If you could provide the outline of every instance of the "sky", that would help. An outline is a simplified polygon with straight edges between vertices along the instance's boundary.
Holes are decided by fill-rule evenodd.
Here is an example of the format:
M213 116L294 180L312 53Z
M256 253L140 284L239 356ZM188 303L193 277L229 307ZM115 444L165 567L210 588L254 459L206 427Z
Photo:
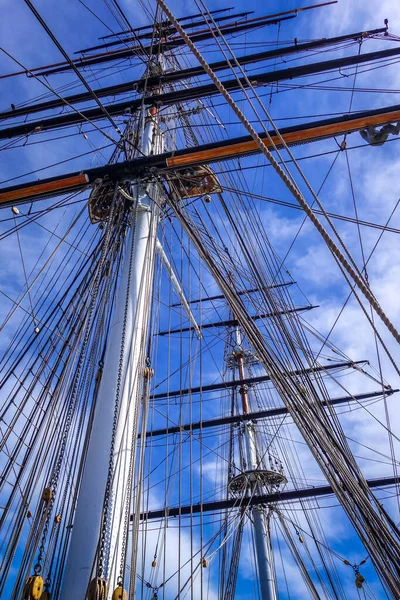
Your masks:
M307 222L302 228L286 260L286 266L309 301L321 308L306 315L307 321L325 336L334 327L331 340L354 360L369 359L376 370L381 366L384 378L394 387L400 387L400 381L381 349L378 356L371 329L353 298L341 313L349 289L317 233ZM396 141L379 148L365 146L340 154L319 196L326 210L352 216L354 212L351 183L359 219L385 224L400 197L398 145ZM400 77L396 63L385 68L357 75L357 87L381 89L380 93L356 92L352 95L353 77L349 77L347 92L311 90L288 92L283 86L276 91L268 107L279 127L285 117L337 113L389 105L397 103ZM40 145L24 146L2 153L0 164L0 180L5 185L43 176L49 176L105 163L110 153L110 148L73 160L69 157L109 143L101 135L91 131L85 139L79 129L74 137ZM394 0L360 2L356 0L340 0L337 5L303 14L281 26L280 40L312 39L383 26L383 19L388 18L391 32L400 35L400 12ZM0 23L1 47L27 68L59 61L60 55L23 2L0 0L3 18ZM392 474L390 466L373 461L365 445L390 456L387 432L381 423L388 425L397 433L400 429L400 416L396 409L397 399L395 395L388 399L389 423L382 403L369 407L371 415L361 415L358 409L343 415L342 420L347 435L355 441L352 445L367 478ZM76 0L56 5L49 0L34 3L70 56L78 49L95 44L98 37L107 33L107 28ZM395 325L399 323L398 283L400 275L400 247L398 234L384 233L368 265L369 282L381 305ZM300 212L260 202L260 210L268 237L281 257L286 256L303 220ZM2 241L1 288L10 298L16 299L25 287L19 249L14 238L12 244ZM43 86L29 77L2 79L1 110L44 93ZM36 261L48 255L57 242L36 229L27 227L20 235L28 272L35 272ZM233 3L237 11L253 9L256 16L309 5L305 0L293 0L262 2L241 0ZM335 155L328 154L312 160L302 159L301 166L315 190L321 186ZM252 171L253 188L258 193L291 200L272 175L264 175L262 180ZM338 230L359 264L363 261L359 235L355 225L337 221ZM121 3L133 27L147 23L139 2L125 0ZM299 159L315 152L333 152L338 147L333 139L314 146L295 149ZM362 249L367 258L381 234L378 230L361 228ZM371 383L362 375L356 375L344 383L353 392L371 389ZM88 0L88 4L100 19L114 27L115 23L104 4ZM177 16L198 11L193 3L176 0L168 3ZM324 524L328 538L332 540L338 533L337 515L333 510ZM398 356L398 345L376 319L376 324L395 360ZM0 73L9 73L19 68L3 51L0 55ZM60 235L68 222L50 214L40 222L52 228L57 224ZM245 133L241 126L231 126L225 134L230 137ZM287 577L297 577L293 561L287 556ZM3 297L0 314L4 318L13 303ZM356 132L347 138L348 146L359 146L361 139ZM387 46L383 42L370 42L362 52ZM385 504L398 522L398 515L394 502L389 499ZM276 41L277 30L263 33L263 40ZM400 228L400 217L397 210L391 221L391 226ZM3 331L3 344L12 337L12 327ZM347 539L349 526L341 523L339 533ZM295 597L301 600L309 596L300 586ZM226 5L222 2L210 1L207 6L212 9ZM204 476L214 478L212 459ZM359 559L359 547L354 539L354 560ZM218 107L216 111L223 117L227 115L226 109ZM241 571L242 580L246 581L246 562ZM246 599L243 583L238 593ZM10 179L27 173L25 177L11 182ZM353 589L347 597L357 598ZM316 469L314 475L317 479L321 476ZM19 322L16 312L14 326ZM60 79L59 85L69 80ZM246 48L247 52L259 50Z

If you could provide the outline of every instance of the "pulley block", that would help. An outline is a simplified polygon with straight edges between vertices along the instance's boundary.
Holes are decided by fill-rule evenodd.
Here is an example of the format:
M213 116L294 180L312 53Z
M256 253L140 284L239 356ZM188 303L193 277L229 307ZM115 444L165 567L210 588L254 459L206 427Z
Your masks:
M40 600L43 591L44 583L44 579L39 575L35 575L28 577L26 581L23 589L22 600Z
M107 596L107 580L100 578L94 578L90 583L88 589L87 596L87 600L106 600Z
M154 371L153 369L149 367L145 367L144 370L143 375L145 379L151 379L154 375Z
M46 503L50 501L52 497L52 491L50 487L45 487L42 493L42 498Z
M356 577L355 584L357 589L362 589L363 585L364 581L365 583L365 578L359 572Z
M127 593L125 589L124 589L120 584L114 591L112 595L112 600L127 600Z

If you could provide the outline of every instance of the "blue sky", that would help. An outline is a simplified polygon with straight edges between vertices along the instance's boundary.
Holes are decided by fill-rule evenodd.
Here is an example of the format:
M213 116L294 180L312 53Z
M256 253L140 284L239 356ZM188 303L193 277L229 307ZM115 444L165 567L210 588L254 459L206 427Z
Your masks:
M322 308L307 315L307 320L322 333L327 333L334 322L349 291L331 257L310 225L305 224L287 260L287 267L312 304L318 304ZM400 197L399 162L396 141L380 148L363 147L348 152L357 206L360 219L384 223ZM384 18L389 18L391 32L400 34L400 15L395 1L361 3L356 0L341 0L337 5L304 14L282 25L279 39L290 41L296 36L300 41L382 26ZM59 53L23 2L4 1L0 2L3 17L0 26L1 46L28 68L61 60ZM1 182L40 169L109 143L101 134L90 131L85 136L76 128L73 137L38 145L26 146L2 152L0 166ZM77 49L95 44L98 37L107 33L107 29L76 1L55 4L48 0L34 3L71 57ZM293 92L282 86L273 97L269 108L278 125L285 122L278 119L306 115L316 115L349 111L351 92L308 90ZM400 247L397 235L385 233L369 265L369 276L372 288L393 322L399 323L398 283L400 275ZM332 340L354 360L368 358L376 368L377 362L373 336L357 304L351 301L335 326ZM302 221L301 213L260 202L259 207L268 236L280 256L285 255ZM381 402L371 408L374 418L355 411L343 416L345 430L349 437L384 453L389 454L387 435L378 421L384 421L383 407ZM354 213L344 152L338 159L321 193L321 199L327 210L350 215ZM24 285L19 252L15 243L2 242L2 289L15 300ZM2 80L1 110L43 94L44 88L32 79L22 76ZM29 272L43 251L48 254L56 241L37 228L29 227L20 233ZM357 87L399 90L398 64L375 71L357 74ZM105 163L111 153L108 148L39 172L37 176L48 176ZM237 12L251 8L257 16L307 5L306 1L271 1L267 4L254 1L233 3ZM254 170L249 178L255 192L287 200L291 198L267 169L261 179ZM352 102L352 110L396 104L398 94L355 92ZM315 189L319 188L335 155L328 155L312 160L302 160L301 165ZM391 473L389 466L370 461L369 453L356 443L353 451L366 457L360 461L367 477ZM339 222L338 229L355 256L360 260L360 247L355 226ZM336 141L330 140L297 149L297 158L337 149ZM124 2L123 6L133 27L147 23L137 2ZM98 16L114 29L116 25L104 3L87 1ZM193 3L173 1L168 4L177 16L199 12ZM276 27L248 36L247 41L272 42L278 40ZM49 227L57 226L60 235L72 214L69 210L64 220L51 214L40 222ZM345 383L352 392L372 388L369 381L357 374ZM362 237L366 255L372 249L379 235L378 230L362 229ZM326 524L328 538L337 545L337 514L332 510ZM388 361L382 355L383 375L395 388L400 383ZM0 52L0 73L9 73L19 68L7 57ZM394 409L397 401L395 396L389 400L392 428L399 432L399 418ZM398 348L384 329L378 326L393 355L398 357ZM214 100L215 112L226 121L230 116L230 112ZM9 339L21 316L17 312L8 329L1 333ZM226 135L230 137L245 132L239 125L228 127ZM364 52L388 46L374 41L363 46ZM74 76L57 76L57 86L74 80ZM348 137L349 146L361 144L357 133ZM134 68L121 76L126 79L135 77L140 70ZM5 315L13 303L4 301L0 314ZM247 165L264 164L265 160L258 158L248 160ZM340 534L348 540L348 526L342 523ZM352 554L356 561L360 551L355 539ZM225 6L223 2L209 2L209 9ZM391 223L395 227L400 227L400 217L395 215ZM395 507L389 499L387 505L398 521ZM245 566L241 572L243 591L246 580ZM307 598L303 590L299 590L297 598ZM310 476L320 477L310 465ZM187 291L189 286L182 268L182 275ZM352 88L353 77L347 83L337 82ZM296 574L288 558L287 568ZM179 265L179 253L174 253L175 262ZM30 180L36 177L29 173L25 179ZM214 60L205 47L206 56ZM214 369L211 378L219 374ZM259 50L248 47L247 52ZM209 470L215 465L211 460Z

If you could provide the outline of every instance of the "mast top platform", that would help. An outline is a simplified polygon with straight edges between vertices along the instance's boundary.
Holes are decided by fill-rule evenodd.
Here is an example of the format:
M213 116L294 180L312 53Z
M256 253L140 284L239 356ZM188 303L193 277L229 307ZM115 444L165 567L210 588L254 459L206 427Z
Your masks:
M258 490L262 489L266 493L270 492L273 487L276 491L281 486L287 484L287 480L286 477L277 471L260 469L253 469L244 471L231 479L228 485L228 489L233 495L242 497L247 491L253 491L258 488Z

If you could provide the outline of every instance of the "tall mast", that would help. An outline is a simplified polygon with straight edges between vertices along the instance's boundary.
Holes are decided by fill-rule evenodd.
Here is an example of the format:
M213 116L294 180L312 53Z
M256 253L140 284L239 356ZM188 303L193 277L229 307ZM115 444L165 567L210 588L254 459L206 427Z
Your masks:
M37 374L29 362L28 375L19 376L19 369L10 369L6 377L17 377L24 403L17 403L20 394L10 394L10 399L17 411L16 426L4 420L9 430L8 437L18 435L27 448L23 461L18 461L20 455L19 444L10 456L9 472L21 463L21 470L14 482L15 498L21 490L18 512L19 525L13 526L12 543L7 546L7 575L18 552L26 531L30 528L16 584L10 600L20 600L24 573L35 571L24 583L23 600L38 598L49 600L51 590L55 597L64 600L134 600L136 591L135 581L139 579L143 597L157 599L159 594L169 598L175 576L178 582L178 598L190 595L197 600L213 596L214 572L210 570L208 587L205 593L201 576L200 594L195 579L222 548L220 600L234 600L244 523L251 530L258 595L263 600L278 600L278 589L270 524L278 504L296 499L335 494L368 551L368 557L375 566L380 577L397 599L399 553L398 530L382 506L369 492L369 488L398 484L394 454L392 458L395 477L369 481L364 479L352 454L345 435L332 409L336 404L375 397L385 397L394 391L386 389L381 378L379 391L330 400L323 378L324 372L346 366L355 367L355 362L332 363L324 367L317 363L321 350L316 357L307 345L293 344L304 335L308 345L308 332L300 321L287 316L315 307L296 307L292 301L281 301L286 297L263 292L271 288L289 285L285 281L279 282L283 262L275 274L275 250L261 252L258 261L258 249L266 239L264 223L255 223L257 217L242 210L237 198L241 194L252 197L248 186L236 182L236 177L226 177L225 169L216 173L207 165L262 152L274 165L275 159L270 158L269 149L322 139L400 120L400 105L339 116L269 131L263 126L262 134L257 134L228 93L245 88L252 90L257 86L379 60L395 58L400 52L398 48L354 56L260 73L251 81L245 76L218 82L214 73L236 66L251 65L265 60L331 44L333 40L319 40L249 55L225 60L209 64L202 60L200 66L181 68L179 57L171 63L172 69L164 69L164 52L213 37L223 38L226 34L258 26L279 23L279 19L265 21L266 17L252 19L247 22L219 27L216 23L233 17L207 18L200 12L210 29L192 32L186 42L184 30L179 38L169 39L169 25L189 18L161 22L140 29L147 32L138 36L134 31L135 39L151 37L153 42L147 47L130 45L116 52L87 56L53 66L50 71L32 70L39 75L62 72L99 63L107 63L119 57L147 56L148 66L144 78L97 89L86 86L87 91L25 107L3 111L1 119L33 114L71 104L69 112L48 118L18 123L0 130L0 139L49 131L63 126L104 119L105 114L112 116L123 115L130 120L126 133L108 164L69 174L16 185L0 190L0 206L13 206L13 215L18 215L17 205L28 199L32 201L71 191L85 190L92 186L89 202L89 214L92 222L107 221L105 235L96 237L96 254L88 256L97 270L89 269L78 294L74 295L67 308L73 313L80 297L82 315L85 316L85 302L102 317L85 323L85 319L58 321L47 340L55 346L45 355L46 346L39 347L43 370ZM171 368L169 356L174 354L174 345L168 341L168 353L157 352L161 372L166 367L167 376L164 380L160 377L153 389L167 380L167 392L152 393L152 401L167 397L165 415L155 407L156 418L153 423L158 427L166 422L167 428L149 431L146 427L152 372L150 361L153 317L150 321L153 293L156 249L160 253L191 322L190 327L174 325L158 332L159 336L181 333L180 365L176 371ZM226 298L232 314L230 321L207 322L198 327L188 304L201 302L205 299L186 301L182 288L157 239L159 219L165 217L165 231L178 240L174 224L168 225L171 214L181 228L182 245L181 268L187 270L189 284L193 274L198 274L190 251L203 263L222 293L207 297L207 301ZM330 485L299 489L295 487L282 491L287 482L281 462L271 448L276 434L269 438L267 424L264 433L259 419L278 415L290 415L293 421L289 425L298 427L309 449ZM209 343L194 354L191 339L184 341L182 334L194 330L200 339L201 331L216 327L230 327L229 349L225 355L228 367L234 375L233 380L203 384L202 378L212 375L203 368L203 352L213 350ZM210 453L225 461L228 453L222 444L203 438L203 429L229 424L231 428L229 473L224 488L224 500L203 502L212 486L203 487L203 459L209 455L202 451L209 444ZM189 115L201 114L203 110L221 124L204 103L189 108L184 103L221 93L249 132L249 136L232 139L207 134L208 118L188 119ZM192 397L197 394L201 404L204 400L203 393L232 389L232 398L239 401L240 409L233 402L231 415L204 421L202 404L198 407ZM256 411L257 394L249 390L254 384L270 381L281 404ZM139 522L157 518L161 520L153 560L148 560L152 550L153 540L151 530L143 526L142 545L139 552ZM147 511L152 502L150 477L162 479L154 485L164 485L163 509ZM157 461L163 452L146 443L146 437L178 434L180 440L166 441L165 459ZM186 146L175 151L174 142L166 153L162 140L166 132L175 140L174 130L182 128ZM44 468L28 473L26 457L39 465L33 452L43 438L47 452L42 450ZM134 88L135 98L103 105L97 100L117 94L130 94ZM216 194L228 220L226 228L218 208L206 212L206 206L212 199L210 194ZM39 487L47 478L50 471L50 483L37 503L34 516L28 507L35 502ZM184 528L189 521L180 521L185 515L190 517L190 551L186 552ZM99 107L76 111L74 104L90 101L95 97ZM222 527L215 515L203 522L203 513L225 511ZM265 369L265 374L252 378L252 366L257 360ZM207 73L211 76L213 83L197 82L192 78ZM245 302L249 293L262 292L261 301ZM284 454L287 473L294 473L291 455ZM93 272L103 287L96 302ZM302 197L295 187L287 184L290 180L285 176L283 180L297 200ZM267 336L257 326L257 319L276 319L265 323ZM4 522L10 518L14 490L4 513ZM168 530L170 517L176 517L178 536L174 538L173 526ZM69 330L78 335L58 340L58 333ZM328 216L321 205L319 213L311 208L303 201L312 218L316 213ZM246 246L246 232L254 232L254 243ZM174 120L174 110L179 128L159 125ZM43 595L33 588L39 582L46 587ZM179 373L180 390L169 390L169 386L178 380ZM349 273L357 283L358 271L350 266ZM124 162L117 162L123 143L125 151ZM23 265L26 283L26 296L30 295L29 281ZM127 39L118 39L106 45L126 44ZM135 122L135 147L129 140ZM233 182L231 187L219 185L219 173L227 184ZM190 423L181 426L181 421L190 412ZM51 376L40 378L45 369L54 371ZM78 367L74 371L74 353L79 354ZM38 318L41 328L35 328L35 335L46 331ZM351 36L341 36L334 41L351 41ZM192 387L192 382L197 383L196 374L200 374L200 387ZM225 200L224 194L232 190L232 201ZM203 125L206 131L197 136L197 128ZM65 310L63 295L59 305L60 312ZM32 317L36 324L36 312L31 301ZM319 553L319 539L311 537ZM85 371L80 367L85 361L90 367ZM48 433L45 428L49 424L51 440L47 442ZM167 501L180 504L169 509ZM23 296L13 310L22 307ZM24 361L19 357L15 364L24 366ZM32 439L20 431L29 433L35 429ZM386 225L367 224L386 230ZM76 276L71 285L72 289L78 285ZM177 471L179 475L178 487L174 486ZM183 505L188 492L190 505ZM83 342L80 346L80 326L83 332ZM238 254L230 253L230 242ZM238 441L237 449L233 450L235 435ZM198 27L201 23L191 23L188 28ZM50 329L51 319L42 323ZM70 347L74 352L64 352L64 346ZM365 579L355 570L360 583ZM68 369L64 379L64 358ZM50 467L46 466L46 455L50 457ZM86 395L81 403L80 396L82 389ZM190 443L190 449L186 457L184 450ZM231 564L226 560L230 551L232 559ZM40 384L44 389L35 397ZM199 437L193 436L195 429L200 431ZM183 362L188 347L188 362ZM97 360L101 359L96 379ZM201 268L198 279L202 289ZM179 555L175 570L175 552ZM189 478L182 475L189 468ZM115 242L107 244L113 234ZM290 550L290 533L286 541ZM385 27L374 32L385 33ZM163 301L160 275L160 297ZM17 221L12 216L17 234ZM310 583L315 578L306 574ZM275 162L278 173L282 167ZM337 0L333 0L317 6L333 3ZM52 384L56 377L61 383ZM10 485L3 474L4 484ZM352 567L346 558L343 563ZM375 33L370 31L362 39ZM220 436L227 436L225 428ZM138 433L140 420L142 434ZM22 262L23 255L18 237ZM219 237L213 239L214 230ZM232 268L235 278L228 272ZM222 347L218 341L217 352ZM153 494L157 500L162 495ZM32 563L37 554L37 564ZM176 25L172 32L179 32ZM365 277L362 270L360 281ZM231 523L236 527L228 530ZM184 79L194 83L185 84ZM99 250L100 261L96 262ZM323 344L328 346L328 337ZM108 346L103 356L106 341ZM181 435L188 430L190 435ZM253 348L256 356L248 349ZM388 575L385 580L386 564ZM321 378L315 376L321 371ZM140 451L137 443L140 438Z
M272 487L277 488L282 484L286 483L286 479L280 472L263 468L263 457L258 448L255 425L253 421L247 421L242 424L242 433L245 444L245 458L242 465L242 472L230 479L228 487L231 494L241 497L247 496L251 498L255 495L262 494L265 490L270 491ZM262 600L277 600L271 543L269 529L269 518L261 504L252 506L250 510L257 560L258 578ZM231 356L232 366L237 368L241 385L239 389L241 404L242 414L247 415L251 412L247 390L245 368L245 355L240 328L236 326L234 331L235 341L235 346Z
M86 461L76 509L61 598L66 600L72 598L85 598L89 583L94 588L104 591L107 580L108 597L118 585L122 585L125 578L125 556L129 524L129 512L132 481L135 459L136 438L144 377L150 375L146 363L147 333L152 292L158 219L158 211L154 199L157 194L157 184L143 185L139 183L132 185L133 203L131 225L127 243L126 253L107 350L104 362ZM141 144L141 153L146 156L161 151L156 109L151 109L146 115Z

